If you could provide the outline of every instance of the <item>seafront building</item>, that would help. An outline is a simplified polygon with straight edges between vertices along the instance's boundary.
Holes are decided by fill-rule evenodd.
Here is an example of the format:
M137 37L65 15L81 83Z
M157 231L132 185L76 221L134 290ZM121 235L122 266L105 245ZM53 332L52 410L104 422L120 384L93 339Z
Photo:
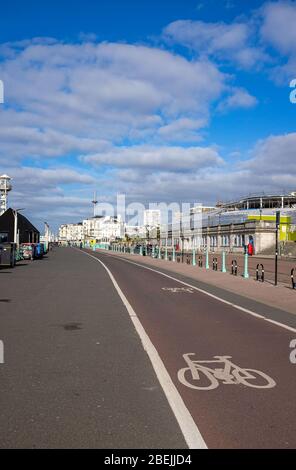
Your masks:
M119 216L112 217L96 216L85 220L78 224L61 225L59 233L59 241L64 242L112 243L117 242L133 244L139 243L155 245L183 250L190 250L195 249L203 251L208 250L212 252L244 252L251 242L255 253L273 253L275 245L276 223L276 213L280 211L279 239L282 250L288 248L289 252L296 252L296 192L279 194L269 194L251 195L237 200L226 202L218 202L215 207L196 206L192 208L189 215L177 214L173 223L160 224L160 211L145 211L144 226L130 226L122 222Z

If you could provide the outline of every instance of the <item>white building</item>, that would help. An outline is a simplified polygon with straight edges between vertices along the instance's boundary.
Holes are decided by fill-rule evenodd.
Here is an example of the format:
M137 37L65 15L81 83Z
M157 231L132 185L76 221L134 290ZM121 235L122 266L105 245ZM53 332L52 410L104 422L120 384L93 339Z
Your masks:
M111 240L119 239L124 238L125 232L123 223L120 216L96 216L89 219L83 220L83 233L85 239L94 239L99 241L103 241L107 242Z
M125 233L125 229L124 225L121 220L120 216L107 216L102 218L101 222L100 231L98 239L101 241L108 242L116 239L120 239L124 238Z
M95 217L84 219L82 223L83 227L83 234L85 239L99 239L100 232L101 220L104 218L101 216L95 216Z
M64 242L78 242L84 239L83 227L82 223L79 223L75 224L64 224L60 226L59 231L59 241Z
M161 211L157 209L148 209L144 211L144 226L150 228L148 229L154 228L160 225L161 221Z
M132 239L133 238L138 238L136 237L142 238L146 236L147 231L145 227L144 226L136 225L126 225L125 228L125 235Z

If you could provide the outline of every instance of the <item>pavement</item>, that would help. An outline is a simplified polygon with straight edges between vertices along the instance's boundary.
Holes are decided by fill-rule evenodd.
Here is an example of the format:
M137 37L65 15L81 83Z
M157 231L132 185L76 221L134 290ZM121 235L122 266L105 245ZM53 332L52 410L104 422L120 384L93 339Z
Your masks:
M58 248L43 260L20 264L13 270L0 270L2 297L0 301L0 337L5 347L5 363L0 365L0 448L73 448L138 449L182 449L194 442L213 448L296 448L295 415L296 365L290 361L290 343L296 336L296 313L257 300L259 289L282 292L283 286L275 287L217 272L207 272L201 268L138 256L113 254L109 252ZM250 298L237 292L240 285L251 286L257 292ZM226 278L237 285L231 289L225 286ZM289 296L296 293L285 288Z
M43 260L19 263L15 269L0 269L1 288L0 301L0 338L4 343L5 364L0 364L0 448L149 448L186 448L186 444L146 354L123 305L104 269L84 255L72 249L55 249Z

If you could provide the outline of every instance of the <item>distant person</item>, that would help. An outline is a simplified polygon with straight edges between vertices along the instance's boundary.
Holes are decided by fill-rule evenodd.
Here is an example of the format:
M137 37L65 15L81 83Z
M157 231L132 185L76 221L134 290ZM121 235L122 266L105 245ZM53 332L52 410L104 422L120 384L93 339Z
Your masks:
M81 250L83 246L82 242L80 242L80 250Z
M253 255L253 245L254 244L250 243L248 245L248 255L251 256Z

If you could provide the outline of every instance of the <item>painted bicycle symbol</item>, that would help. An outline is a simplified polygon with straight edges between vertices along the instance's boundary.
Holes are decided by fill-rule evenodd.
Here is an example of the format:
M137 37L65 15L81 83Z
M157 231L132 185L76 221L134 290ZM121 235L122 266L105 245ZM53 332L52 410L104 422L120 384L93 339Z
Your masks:
M178 380L184 385L190 388L198 390L212 390L217 388L221 383L227 385L241 384L248 387L257 388L271 388L275 387L276 383L273 379L263 372L254 369L242 368L231 362L232 356L214 356L213 360L203 361L205 360L193 360L192 356L195 356L195 353L187 353L182 356L187 364L187 367L183 368L178 371ZM215 364L213 363L222 365L222 367L214 368L209 367L208 364Z

